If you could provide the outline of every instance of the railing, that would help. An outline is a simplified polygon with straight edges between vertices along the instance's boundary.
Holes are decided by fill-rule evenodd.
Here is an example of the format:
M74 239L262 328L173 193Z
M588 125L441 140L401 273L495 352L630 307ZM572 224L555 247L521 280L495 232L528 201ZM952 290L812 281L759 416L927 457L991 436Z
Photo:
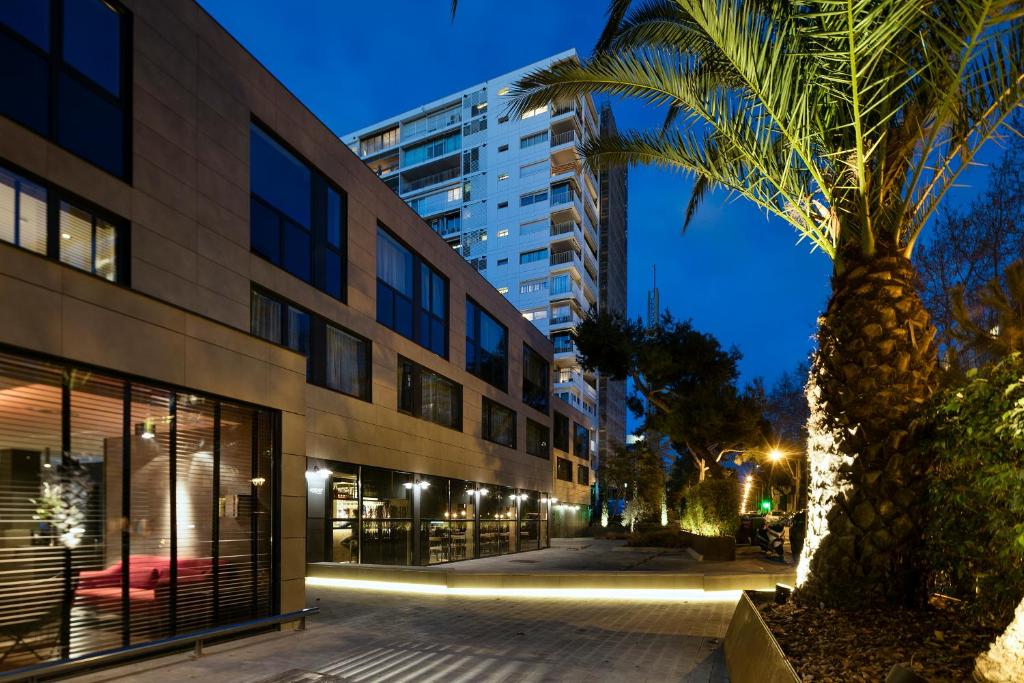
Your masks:
M579 321L576 317L571 314L551 317L549 321L549 325L558 325L568 323L573 323Z
M575 347L572 341L555 341L554 346L554 353L571 353L575 352Z
M460 176L460 171L459 167L454 167L449 169L428 175L422 178L407 183L403 183L401 190L403 193L413 191Z
M550 200L550 205L558 205L573 202L576 198L575 193L569 190L559 190L561 191L552 190L549 196Z
M572 172L578 173L580 169L578 165L572 162L556 165L551 167L551 175L552 177Z
M236 624L212 628L184 635L170 637L151 642L109 650L70 659L34 665L0 673L0 683L28 682L34 683L40 679L73 674L96 668L106 667L126 660L192 646L197 657L202 655L205 641L224 638L290 622L299 621L299 630L305 630L306 618L319 613L319 607L311 607L289 613L260 618Z
M572 104L553 108L551 114L552 118L576 111L575 106Z
M573 221L564 221L559 223L551 225L550 232L550 236L557 236L570 233L579 228L578 224Z
M550 265L558 265L572 262L576 258L580 257L580 253L570 250L568 251L564 251L550 254Z
M574 130L569 130L551 136L551 147L554 147L573 142L576 136Z

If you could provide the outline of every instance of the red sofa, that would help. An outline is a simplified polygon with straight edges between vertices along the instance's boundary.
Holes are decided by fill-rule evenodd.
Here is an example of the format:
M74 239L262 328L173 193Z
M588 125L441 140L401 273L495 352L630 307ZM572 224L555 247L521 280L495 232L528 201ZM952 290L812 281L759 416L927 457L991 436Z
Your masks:
M171 577L171 560L169 556L132 555L129 559L129 580L128 593L130 604L151 604L164 599L169 588ZM94 571L84 571L80 573L76 593L76 602L99 608L119 609L122 595L122 562L118 561L106 569ZM184 587L199 588L211 581L212 560L208 558L190 558L178 557L177 562L177 574L179 591Z

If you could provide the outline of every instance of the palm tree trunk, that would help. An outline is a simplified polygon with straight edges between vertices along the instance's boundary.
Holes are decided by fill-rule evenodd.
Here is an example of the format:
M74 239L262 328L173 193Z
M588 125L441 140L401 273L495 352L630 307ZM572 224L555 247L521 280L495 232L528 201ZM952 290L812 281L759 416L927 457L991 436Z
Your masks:
M837 449L845 457L830 495L816 498L834 501L827 515L827 531L809 564L809 575L800 590L803 599L836 607L854 607L884 603L918 603L923 596L922 577L916 555L920 539L924 464L913 448L913 423L936 386L935 330L917 293L913 268L903 256L886 256L855 264L834 278L832 297L819 329L819 350L812 373L820 392L818 404L824 426L838 438Z

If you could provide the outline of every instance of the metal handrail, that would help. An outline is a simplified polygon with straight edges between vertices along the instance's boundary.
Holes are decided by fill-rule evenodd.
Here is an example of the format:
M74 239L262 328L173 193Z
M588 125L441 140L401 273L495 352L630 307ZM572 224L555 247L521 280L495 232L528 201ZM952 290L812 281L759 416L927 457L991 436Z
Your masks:
M288 622L300 621L299 630L305 630L306 618L319 613L320 607L310 607L297 611L251 620L237 624L212 628L146 643L92 653L76 658L34 665L0 673L0 683L12 683L19 682L34 683L41 679L81 672L85 670L109 666L113 664L143 656L181 648L188 645L194 645L196 657L202 655L204 641L234 635Z
M569 250L550 254L550 265L558 265L572 262L576 259L580 259L580 254L572 250Z
M578 229L578 224L574 221L563 221L563 222L552 224L550 230L550 236L556 236L568 233L572 233L575 229Z
M401 189L402 193L418 190L428 186L452 179L460 175L460 170L458 166L453 168L434 173L407 183L402 182Z
M551 136L551 147L555 147L575 141L575 131L569 130Z

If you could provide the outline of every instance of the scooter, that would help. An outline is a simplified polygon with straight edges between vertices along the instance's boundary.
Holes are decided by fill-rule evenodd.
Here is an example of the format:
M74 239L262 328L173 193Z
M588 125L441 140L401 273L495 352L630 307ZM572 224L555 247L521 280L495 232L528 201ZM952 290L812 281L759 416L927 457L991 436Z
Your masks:
M780 560L784 560L784 551L785 529L787 525L784 521L780 520L771 523L767 523L755 534L755 541L764 553L770 557L775 556Z

